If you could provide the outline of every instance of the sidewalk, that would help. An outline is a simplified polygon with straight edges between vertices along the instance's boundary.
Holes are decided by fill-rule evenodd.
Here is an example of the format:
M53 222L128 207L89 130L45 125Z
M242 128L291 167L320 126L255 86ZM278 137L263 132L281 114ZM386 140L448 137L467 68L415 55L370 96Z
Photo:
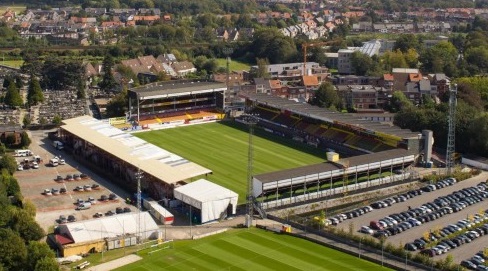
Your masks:
M90 271L107 271L115 269L140 260L142 259L141 257L134 254L131 254L124 257L114 260L95 266L91 267L86 270Z

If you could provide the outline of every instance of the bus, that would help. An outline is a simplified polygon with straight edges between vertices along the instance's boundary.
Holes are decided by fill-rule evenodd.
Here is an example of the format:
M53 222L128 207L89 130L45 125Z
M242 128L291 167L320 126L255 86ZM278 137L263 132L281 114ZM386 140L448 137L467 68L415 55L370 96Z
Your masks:
M15 150L14 156L18 157L22 157L29 156L33 155L31 151L29 150Z

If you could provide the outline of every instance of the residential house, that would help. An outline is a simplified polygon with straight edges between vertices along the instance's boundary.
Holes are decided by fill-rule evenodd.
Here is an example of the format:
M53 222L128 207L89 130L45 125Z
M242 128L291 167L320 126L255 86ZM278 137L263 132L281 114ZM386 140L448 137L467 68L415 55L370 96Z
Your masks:
M151 24L155 22L156 21L160 20L160 16L158 15L136 15L131 18L133 18L132 21L133 21L137 24L140 23L144 23ZM130 21L129 19L128 21Z
M137 75L141 82L150 82L155 81L159 73L166 71L161 64L151 55L148 56L138 57L134 59L124 60L121 61L121 65L128 67L132 70L133 73Z
M175 71L178 77L182 78L191 73L195 73L197 70L191 62L187 61L183 61L179 62L176 62L171 65L171 66Z
M267 73L269 73L272 78L286 78L291 76L295 77L303 75L303 70L307 71L311 70L316 67L320 67L319 63L313 62L307 62L304 68L303 62L299 63L291 63L275 64L267 65ZM258 69L258 66L251 66L250 72L252 73Z
M381 83L382 81L380 77L368 76L346 75L336 75L330 78L331 82L335 85L371 85L377 87L382 87Z
M107 12L106 8L86 8L84 9L87 14L91 15L100 16L106 13Z
M142 15L153 15L160 16L161 14L161 10L158 8L140 8L138 11L139 14Z
M302 98L306 100L304 101L307 101L313 96L315 92L319 87L319 81L317 77L318 76L310 75L304 75L303 77L302 75L301 83L304 88L305 92L303 96L299 98Z
M242 71L230 71L228 81L229 79L229 86L241 85L245 83L244 76L244 72ZM226 83L227 81L227 73L213 73L212 76L213 80L217 82L221 82Z
M339 85L337 87L338 91L345 102L346 107L350 108L354 108L359 110L364 109L374 109L383 108L389 101L389 90L381 87L377 87L369 85Z

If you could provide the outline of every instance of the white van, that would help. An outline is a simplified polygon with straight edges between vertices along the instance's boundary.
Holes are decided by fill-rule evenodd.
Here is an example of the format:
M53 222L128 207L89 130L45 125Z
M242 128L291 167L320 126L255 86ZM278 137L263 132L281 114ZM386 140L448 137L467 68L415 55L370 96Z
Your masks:
M79 210L83 210L91 208L91 203L89 202L82 202L84 203L80 203L77 208Z
M33 153L29 150L15 150L14 156L18 157L22 157L31 156L32 154Z
M50 159L49 164L53 167L57 167L59 164L59 160L56 158L52 158L54 159Z

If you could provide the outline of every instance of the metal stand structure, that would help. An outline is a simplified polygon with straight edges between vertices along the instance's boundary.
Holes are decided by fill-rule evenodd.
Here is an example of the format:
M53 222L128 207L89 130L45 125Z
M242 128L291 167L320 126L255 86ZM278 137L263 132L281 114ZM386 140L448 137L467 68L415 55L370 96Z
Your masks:
M456 116L457 96L456 98L457 92L457 84L452 84L449 89L449 105L448 128L447 148L446 153L446 165L447 175L450 175L454 166L455 142Z
M244 114L244 119L249 127L249 134L248 153L248 157L247 180L247 192L246 197L247 201L246 208L246 213L245 226L249 228L252 226L252 222L254 214L254 199L252 194L253 190L252 188L253 170L253 144L254 126L258 123L257 115L251 114Z
M224 47L226 48L223 48L223 52L226 57L226 90L224 91L223 100L223 110L225 113L226 105L226 100L229 90L230 86L229 88L230 68L230 60L231 62L230 56L233 52L233 48L228 47Z
M141 239L142 234L140 229L141 227L141 210L142 206L141 189L141 180L143 176L143 174L141 170L139 168L138 170L135 174L135 175L137 182L137 200L138 218L138 228L137 230ZM140 240L140 241L141 242L143 240Z

